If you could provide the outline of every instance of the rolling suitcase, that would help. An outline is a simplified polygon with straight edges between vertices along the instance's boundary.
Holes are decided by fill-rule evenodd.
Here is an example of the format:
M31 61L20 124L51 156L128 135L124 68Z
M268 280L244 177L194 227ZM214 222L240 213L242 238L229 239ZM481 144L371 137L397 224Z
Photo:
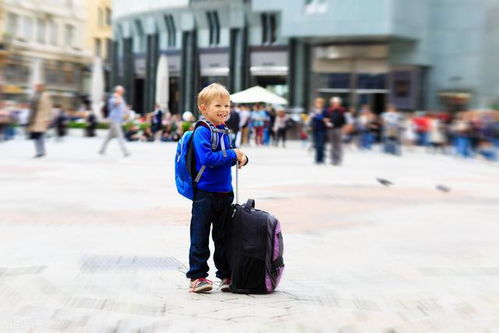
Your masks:
M232 271L230 291L236 293L251 293L260 294L271 293L278 286L284 270L283 253L283 238L280 223L276 218L267 212L255 209L255 201L250 199L243 205L238 205L238 175L236 170L236 203L232 208L232 213L229 217L228 226L228 249L229 261Z

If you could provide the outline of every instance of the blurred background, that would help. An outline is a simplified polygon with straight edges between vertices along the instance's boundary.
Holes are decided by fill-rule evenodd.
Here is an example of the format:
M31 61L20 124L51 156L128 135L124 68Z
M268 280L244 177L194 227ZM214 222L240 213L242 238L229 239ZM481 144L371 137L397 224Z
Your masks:
M499 0L0 0L0 289L0 331L143 332L187 331L192 332L407 332L499 332L498 235L499 194ZM230 91L233 104L227 124L233 131L232 141L247 153L251 163L241 171L241 198L255 198L259 209L268 210L281 220L285 241L286 272L278 291L270 296L227 295L215 292L210 296L188 294L185 274L188 264L190 202L177 194L174 178L175 144L199 116L195 94L212 82L222 82ZM122 128L128 149L121 158L114 142L107 153L97 154L110 124L106 119L108 99L116 85L123 85L128 109ZM49 93L51 118L42 130L29 130L30 114L40 114L41 83ZM34 131L36 159L31 158L32 143L24 138ZM47 157L38 151L44 135L47 139Z
M168 77L168 110L173 113L196 110L194 96L201 87L216 81L225 84L233 93L258 84L288 99L290 109L301 111L308 109L314 96L329 97L335 95L342 97L347 108L369 103L376 113L382 112L388 103L393 103L398 110L435 110L456 111L468 109L499 108L499 67L496 62L499 51L499 1L491 0L450 1L370 0L250 0L151 0L147 1L65 0L22 1L2 0L0 4L0 90L2 101L27 102L33 81L43 81L52 94L55 102L68 109L78 109L83 101L91 99L93 70L102 71L105 92L118 83L125 86L129 102L135 111L142 114L152 110L158 94L156 74L161 56L166 56ZM95 64L97 58L101 59L101 65Z

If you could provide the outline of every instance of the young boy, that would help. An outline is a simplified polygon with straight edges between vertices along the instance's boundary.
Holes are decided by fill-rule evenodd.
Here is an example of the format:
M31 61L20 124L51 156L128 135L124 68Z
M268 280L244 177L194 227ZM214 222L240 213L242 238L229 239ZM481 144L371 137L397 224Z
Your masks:
M210 129L204 126L198 126L194 132L193 138L196 166L196 172L199 172L202 166L206 166L199 181L196 186L193 202L190 229L190 241L189 262L190 268L186 275L190 280L190 292L207 292L212 290L212 282L206 279L209 269L207 262L210 255L209 244L210 225L213 224L212 237L215 245L214 262L217 269L216 276L221 279L220 289L225 292L229 290L231 272L226 255L225 232L225 224L226 216L233 201L234 196L232 188L231 166L238 162L238 167L244 166L249 161L244 153L238 149L230 149L230 136L217 133L219 140L218 146L212 151ZM230 111L230 96L227 90L222 85L215 83L204 88L198 95L198 107L205 119L218 128L222 129ZM224 155L221 143L222 137L227 148Z

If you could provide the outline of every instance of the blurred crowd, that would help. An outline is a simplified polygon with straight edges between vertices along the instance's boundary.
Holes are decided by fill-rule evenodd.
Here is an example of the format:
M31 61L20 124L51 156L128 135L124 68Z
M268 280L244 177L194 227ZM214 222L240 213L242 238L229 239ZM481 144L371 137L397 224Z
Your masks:
M344 145L350 148L355 147L361 150L371 150L377 145L383 153L401 156L403 150L410 150L417 146L424 147L428 153L452 154L462 158L482 157L488 160L496 161L499 157L499 111L487 110L472 110L453 113L428 111L408 112L400 112L392 105L388 105L386 111L380 114L375 114L368 105L364 105L357 111L345 109L341 105L341 99L332 97L329 106L325 106L325 99L317 98L309 115L307 130L312 136L312 146L316 152L316 163L325 163L325 143L329 142L331 149L331 164L340 164ZM334 131L338 131L338 135L333 135ZM341 156L335 158L334 154Z
M385 153L401 156L404 150L409 151L417 146L424 147L428 153L452 154L463 158L482 157L489 160L499 160L499 111L487 110L472 110L455 113L425 111L411 112L400 112L392 105L388 105L386 111L380 114L373 113L369 105L363 105L358 111L341 107L341 99L333 96L327 106L324 99L316 97L312 108L307 112L300 115L289 114L284 108L270 106L263 103L232 105L230 115L226 122L231 131L233 145L238 147L246 145L265 146L285 146L287 138L300 139L311 150L315 150L315 163L323 164L328 154L332 164L339 166L342 162L344 148L350 149L369 150L378 149ZM150 112L143 115L135 113L130 105L123 126L124 137L128 141L161 142L177 142L186 130L191 129L196 119L192 112L187 111L181 115L165 112L158 104ZM83 129L82 136L95 137L97 128L106 128L106 104L98 114L92 110L90 102L86 101L76 110L65 110L59 105L53 105L49 135L61 140L71 127ZM30 103L0 102L0 141L13 139L17 135L23 135L30 116Z

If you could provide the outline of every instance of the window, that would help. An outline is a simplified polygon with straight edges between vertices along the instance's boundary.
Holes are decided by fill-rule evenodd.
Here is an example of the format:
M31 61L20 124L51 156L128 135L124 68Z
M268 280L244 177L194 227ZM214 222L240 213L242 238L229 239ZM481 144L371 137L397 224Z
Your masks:
M18 34L19 19L18 15L13 13L9 13L7 19L7 26L6 31L7 29L7 33L14 37Z
M207 11L207 16L209 28L209 42L210 46L214 46L219 45L220 41L220 24L218 14L216 11L209 11L208 13Z
M70 47L73 47L74 39L74 27L71 25L70 24L66 24L65 27L65 44Z
M109 26L113 25L112 24L112 13L110 9L108 8L106 8L106 24Z
M113 42L110 38L106 39L106 54L105 58L107 59L111 59L113 47Z
M98 25L99 27L103 27L104 25L104 15L103 10L102 8L98 8Z
M33 36L33 20L32 18L28 16L24 16L23 19L23 31L22 35L25 40L31 40Z
M52 21L51 20L49 24L50 34L50 44L55 46L58 45L58 26L56 22Z
M276 14L263 13L261 14L262 28L262 44L270 44L274 43L277 39L277 25Z
M321 14L326 12L328 3L326 2L329 0L305 0L305 13L308 14Z
M168 39L167 47L175 47L176 45L176 29L173 17L172 15L165 15L165 21L167 29Z
M97 57L101 57L102 53L102 44L100 39L96 38L94 40L95 47L94 49L96 58Z
M43 19L39 18L37 20L37 42L44 44L46 43L46 23Z

